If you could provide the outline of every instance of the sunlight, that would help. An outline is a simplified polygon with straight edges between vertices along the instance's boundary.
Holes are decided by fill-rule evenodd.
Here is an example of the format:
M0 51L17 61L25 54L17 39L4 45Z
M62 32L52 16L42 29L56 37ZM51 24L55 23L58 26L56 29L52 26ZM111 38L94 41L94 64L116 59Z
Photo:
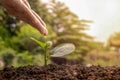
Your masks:
M115 13L118 9L116 8L118 7L117 2L113 1L109 1L106 5L105 9L106 8L105 10L110 14L108 15L114 15L114 11Z
M64 2L70 9L72 11L79 16L80 19L85 19L92 20L95 22L91 24L90 29L89 31L85 31L89 34L96 37L96 41L97 40L105 42L110 35L114 32L116 31L120 31L120 27L118 26L120 26L119 22L120 18L120 4L119 6L120 1L118 0L75 0L77 1L69 0L56 0L59 1ZM50 0L46 0L44 1L48 1Z

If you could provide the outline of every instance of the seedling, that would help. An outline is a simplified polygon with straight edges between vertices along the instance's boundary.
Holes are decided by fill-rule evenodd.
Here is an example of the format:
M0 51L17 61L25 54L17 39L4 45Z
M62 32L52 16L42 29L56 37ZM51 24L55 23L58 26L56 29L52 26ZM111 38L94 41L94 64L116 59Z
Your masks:
M42 42L34 38L30 38L33 40L43 49L44 53L44 65L46 66L49 58L52 57L61 57L68 54L72 53L75 49L75 48L74 44L70 43L67 43L61 44L50 50L49 50L51 47L50 43L46 41L44 42ZM50 54L51 52L52 54L53 55ZM49 53L49 54L48 55L48 53Z

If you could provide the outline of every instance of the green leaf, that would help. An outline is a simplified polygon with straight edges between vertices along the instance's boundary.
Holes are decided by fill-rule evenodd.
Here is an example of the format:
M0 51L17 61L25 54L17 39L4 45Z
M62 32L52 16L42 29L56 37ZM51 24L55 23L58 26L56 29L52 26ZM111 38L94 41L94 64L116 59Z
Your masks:
M46 45L46 44L40 41L39 41L36 39L32 37L30 38L37 43L42 49L45 49Z

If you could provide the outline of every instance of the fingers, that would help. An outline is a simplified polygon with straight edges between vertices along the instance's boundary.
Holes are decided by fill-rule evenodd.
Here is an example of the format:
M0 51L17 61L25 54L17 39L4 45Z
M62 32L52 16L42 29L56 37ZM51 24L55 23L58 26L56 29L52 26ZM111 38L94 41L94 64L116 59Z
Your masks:
M46 35L48 34L47 30L45 26L45 24L42 20L30 7L29 3L25 0L7 0L9 1L3 0L3 4L4 6L10 14L28 23L37 29L41 34Z
M35 11L32 10L33 13L42 24L43 25L46 27L46 24L44 22Z
M23 0L24 4L30 9L36 18L37 19L41 22L42 26L41 24L41 27L37 27L37 28L43 35L47 35L48 33L47 28L46 30L46 26L44 22L39 16L37 13L32 10L27 0Z
M27 0L23 0L24 4L25 3L28 8L31 8Z
M49 34L48 33L47 28L46 30L46 25L43 20L39 17L39 15L32 10L32 12L39 21L40 21L43 26L44 27L39 27L41 28L40 31L41 29L44 34L45 35ZM42 29L43 28L45 29Z

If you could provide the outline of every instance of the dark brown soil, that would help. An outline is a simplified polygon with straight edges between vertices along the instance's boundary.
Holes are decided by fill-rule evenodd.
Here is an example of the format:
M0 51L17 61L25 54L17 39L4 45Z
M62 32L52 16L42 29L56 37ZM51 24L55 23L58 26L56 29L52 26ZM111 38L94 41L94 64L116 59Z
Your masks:
M82 66L78 64L74 65L66 65L68 64L61 65L49 64L49 65L42 67L44 66L28 66L15 68L13 67L7 67L0 71L0 80L120 80L120 67L115 66L107 67L94 66L88 67Z

